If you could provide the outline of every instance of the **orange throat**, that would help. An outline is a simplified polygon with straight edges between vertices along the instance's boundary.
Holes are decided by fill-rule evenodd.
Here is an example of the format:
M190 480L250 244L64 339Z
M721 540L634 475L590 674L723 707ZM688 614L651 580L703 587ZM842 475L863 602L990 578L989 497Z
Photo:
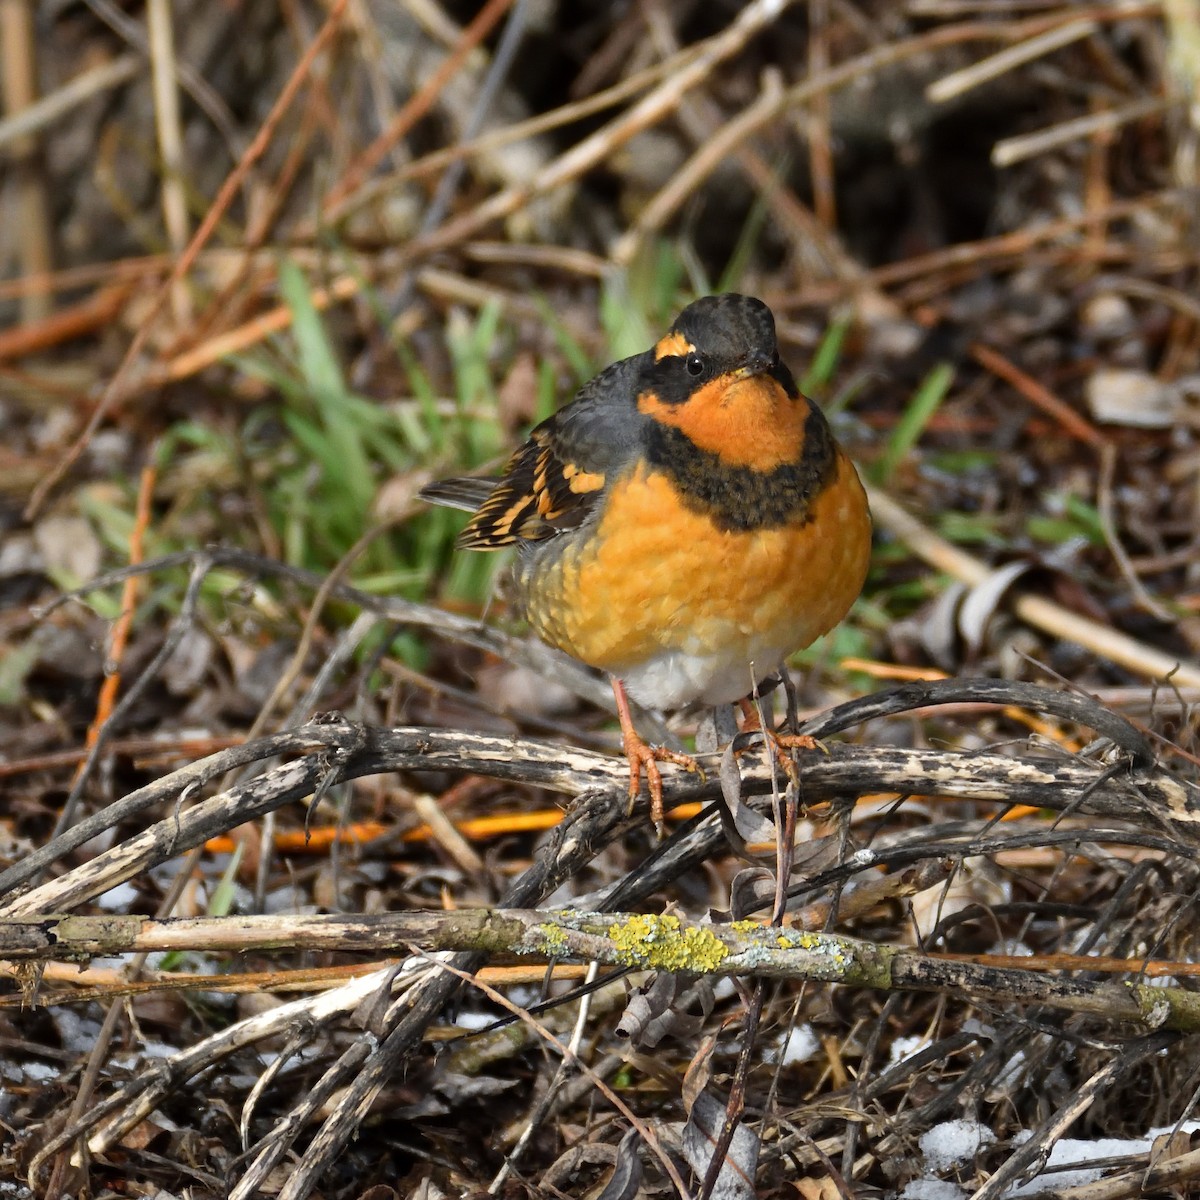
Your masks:
M804 453L806 421L811 407L804 398L790 396L782 385L771 376L763 374L740 378L729 375L717 377L696 391L684 404L667 404L651 393L638 395L638 411L682 432L698 449L718 454L729 466L743 466L763 473L800 460Z

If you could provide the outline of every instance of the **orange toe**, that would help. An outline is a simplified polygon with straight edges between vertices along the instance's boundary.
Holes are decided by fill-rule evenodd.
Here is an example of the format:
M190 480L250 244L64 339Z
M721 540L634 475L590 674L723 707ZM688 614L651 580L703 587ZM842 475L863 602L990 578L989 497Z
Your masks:
M688 755L660 746L654 746L646 742L634 728L624 688L619 679L613 678L612 683L622 731L623 746L630 770L629 805L631 811L640 791L642 770L645 770L650 798L650 815L660 839L664 836L664 809L662 776L658 763L669 762L696 773L703 779L704 774L695 759Z
M757 708L746 699L740 702L744 716L743 733L762 732L764 739L770 742L774 750L775 757L783 767L792 782L798 785L800 773L798 765L788 751L795 749L809 751L820 750L825 751L824 745L809 735L801 734L782 734L768 728L764 729L759 719Z
M658 764L662 762L669 762L704 777L703 771L691 756L660 746L651 745L632 730L624 735L624 749L630 768L630 780L629 797L631 811L640 791L641 771L645 769L650 800L650 817L661 840L664 835L664 808L662 776Z

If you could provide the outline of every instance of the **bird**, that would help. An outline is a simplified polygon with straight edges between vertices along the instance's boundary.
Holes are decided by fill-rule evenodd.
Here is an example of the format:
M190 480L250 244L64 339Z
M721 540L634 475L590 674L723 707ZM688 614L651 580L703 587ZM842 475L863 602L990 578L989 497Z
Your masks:
M516 546L510 589L517 609L541 641L610 676L630 775L629 801L632 812L645 770L652 820L663 835L662 761L698 770L692 757L644 741L633 724L628 697L653 710L742 703L786 658L839 624L861 592L870 562L871 522L867 498L854 465L836 440L821 409L803 395L779 354L774 316L763 300L730 292L693 300L651 348L602 369L564 406L534 428L497 478L452 478L429 484L419 494L426 501L471 512L457 547L482 551Z

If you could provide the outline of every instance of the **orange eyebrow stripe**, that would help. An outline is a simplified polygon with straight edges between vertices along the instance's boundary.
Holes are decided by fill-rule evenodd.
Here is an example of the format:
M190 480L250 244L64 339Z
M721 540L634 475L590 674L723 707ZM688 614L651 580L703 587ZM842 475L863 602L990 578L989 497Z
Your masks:
M678 332L670 332L658 341L655 347L654 356L656 362L667 356L676 356L681 357L686 355L695 349L694 345L688 341L684 335Z

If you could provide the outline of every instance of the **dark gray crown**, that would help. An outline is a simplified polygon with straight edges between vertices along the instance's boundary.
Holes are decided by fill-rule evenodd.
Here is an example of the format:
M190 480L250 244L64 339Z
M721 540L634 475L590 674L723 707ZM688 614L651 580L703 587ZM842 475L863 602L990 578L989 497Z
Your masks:
M703 297L686 307L676 320L672 329L682 334L700 351L719 361L739 360L752 350L772 358L777 350L774 318L769 308L758 298L732 293Z

